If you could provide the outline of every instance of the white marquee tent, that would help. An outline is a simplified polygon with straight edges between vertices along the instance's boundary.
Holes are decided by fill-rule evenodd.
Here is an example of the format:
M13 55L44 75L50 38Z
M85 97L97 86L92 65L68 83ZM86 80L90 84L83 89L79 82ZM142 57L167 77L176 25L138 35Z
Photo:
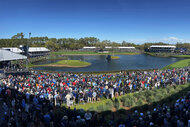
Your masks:
M27 57L23 55L18 54L4 49L0 49L0 63L2 61L6 61L19 60L27 59Z

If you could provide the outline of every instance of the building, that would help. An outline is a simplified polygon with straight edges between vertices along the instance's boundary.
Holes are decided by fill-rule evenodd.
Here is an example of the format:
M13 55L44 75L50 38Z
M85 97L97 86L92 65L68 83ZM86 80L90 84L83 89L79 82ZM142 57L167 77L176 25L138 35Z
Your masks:
M176 48L176 46L170 45L152 45L151 47L150 45L149 51L152 52L174 52Z
M103 49L98 48L100 47L84 47L79 51L101 51L99 50L108 51L112 51L113 49L111 46L107 46ZM119 52L136 52L136 48L134 47L115 47L114 46L114 51Z
M2 68L8 64L9 62L10 64L10 61L25 60L27 59L27 57L23 55L16 53L15 53L11 51L9 51L5 49L0 49L0 68Z
M6 49L0 49L0 79L8 76L9 75L25 75L30 73L27 68L21 67L19 63L17 62L20 60L22 60L23 63L25 61L27 64L26 60L27 62L27 57L18 53L15 53L11 51L9 51ZM11 61L17 61L16 63L12 63Z
M117 47L117 51L120 52L136 52L136 48L134 47Z
M34 57L45 56L49 55L50 50L44 47L29 47L28 52L30 57Z
M101 49L98 47L83 47L83 48L79 50L83 51L99 51Z
M114 50L114 51L119 52L136 52L136 48L134 47L114 47ZM111 46L107 46L106 48L105 46L105 50L110 51L112 51L113 49Z
M17 60L22 60L27 59L27 57L23 55L16 53L15 53L11 51L5 50L7 49L0 49L0 62L10 61Z
M20 49L16 47L7 47L5 48L1 48L5 50L6 50L19 54L23 54L25 52Z
M50 50L44 47L29 47L28 51L29 57L32 57L45 56L49 55ZM19 54L24 54L25 51L22 50L18 48L14 47L9 47L7 48L8 47L4 48L3 49Z

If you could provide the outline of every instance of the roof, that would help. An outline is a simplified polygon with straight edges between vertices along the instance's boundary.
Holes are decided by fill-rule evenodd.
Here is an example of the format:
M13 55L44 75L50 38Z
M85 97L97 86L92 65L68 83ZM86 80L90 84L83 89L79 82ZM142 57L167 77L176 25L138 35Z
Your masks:
M154 45L150 46L152 48L153 47L166 48L176 48L176 46L170 45Z
M111 46L107 46L104 48L113 48Z
M119 47L117 48L124 49L129 49L133 48L134 49L136 47Z
M16 60L27 59L27 57L23 55L18 54L4 49L0 49L0 61L9 61Z
M20 53L24 52L20 49L15 47L7 47L3 48L3 49L11 51L15 53Z
M133 48L134 49L136 47L112 47L114 48L125 49L129 49ZM108 47L104 47L107 48L113 48L110 46L106 46Z
M90 49L95 48L97 47L95 47L82 47L85 48L92 48Z
M44 52L42 51L46 52L50 51L50 50L44 47L29 47L29 52Z
M29 47L29 52L41 52L46 51L44 52L50 51L50 50L44 47ZM7 48L2 48L8 50L9 50L15 53L20 53L24 52L20 49L15 47L5 47Z

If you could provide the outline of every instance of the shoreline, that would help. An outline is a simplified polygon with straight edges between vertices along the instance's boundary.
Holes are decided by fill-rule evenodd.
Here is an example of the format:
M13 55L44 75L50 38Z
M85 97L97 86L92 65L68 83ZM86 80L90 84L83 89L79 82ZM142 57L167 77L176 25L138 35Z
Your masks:
M72 55L81 56L79 55L84 56L86 56L84 55L89 56L102 55L113 55L111 54L62 54L65 56L74 56ZM140 53L138 54L113 54L116 55L137 55L142 54Z
M43 65L40 67L63 67L74 68L78 68L90 66L91 65L78 66L65 65L61 65L51 64L49 65ZM37 66L36 65L36 67L37 67Z
M165 56L162 54L152 53L148 52L144 52L143 54L148 55L154 57L168 58L188 58L186 59L190 58L190 55L176 55L166 54Z
M150 72L148 71L160 70L158 69L135 69L137 70L133 69L135 70L125 70L111 71L99 71L95 72L97 71L93 72L79 72L65 71L56 71L42 70L34 70L32 71L46 72L53 72L68 73L72 73L76 74L80 73L87 74L111 74L109 73L113 74L123 72L130 72L137 71L135 72L140 71L145 71Z
M78 54L80 53L74 54L63 54L65 53L61 54L58 54L54 53L56 54L52 53L52 55L57 55L70 56L76 55L79 56L79 55L86 56L84 55L89 56L102 55L112 55L113 53L99 53L85 54ZM135 55L144 54L142 53L120 53L122 54L118 53L114 53L115 56L116 55Z

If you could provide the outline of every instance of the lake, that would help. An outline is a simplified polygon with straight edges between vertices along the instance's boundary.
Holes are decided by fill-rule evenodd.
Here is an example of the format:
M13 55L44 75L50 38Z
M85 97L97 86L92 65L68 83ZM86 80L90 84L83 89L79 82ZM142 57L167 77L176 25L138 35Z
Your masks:
M176 62L183 59L184 58L167 58L148 56L150 55L139 54L141 55L115 55L120 57L120 59L108 61L106 60L107 55L100 55L90 56L92 55L86 56L82 56L84 55L78 56L68 56L68 59L75 60L81 60L86 61L91 63L91 65L87 67L79 68L75 68L57 67L37 67L32 69L35 70L45 70L50 71L69 72L90 72L107 71L111 71L130 70L149 69L160 69L165 66ZM35 64L44 64L56 62L59 60L48 60L46 61L42 61Z

